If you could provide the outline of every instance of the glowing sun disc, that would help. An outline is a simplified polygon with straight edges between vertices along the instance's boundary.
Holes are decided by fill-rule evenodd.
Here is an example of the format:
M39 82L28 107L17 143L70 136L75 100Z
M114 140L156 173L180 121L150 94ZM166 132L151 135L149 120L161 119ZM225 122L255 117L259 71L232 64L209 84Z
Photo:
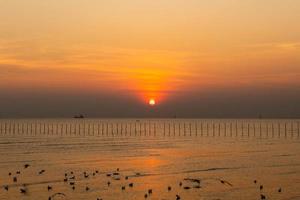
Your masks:
M156 104L155 99L151 99L150 98L149 103L150 106L154 106Z

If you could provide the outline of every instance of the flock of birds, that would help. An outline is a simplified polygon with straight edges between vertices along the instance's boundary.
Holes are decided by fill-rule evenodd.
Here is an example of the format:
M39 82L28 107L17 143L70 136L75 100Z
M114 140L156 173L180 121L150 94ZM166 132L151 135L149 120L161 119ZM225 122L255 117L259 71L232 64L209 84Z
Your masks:
M70 186L73 191L76 190L76 180L87 179L92 176L93 177L99 174L104 174L99 172L99 170L96 170L91 173L84 171L80 176L76 176L74 172L72 171L65 173L62 181L66 184ZM19 192L25 195L28 193L28 184L18 184L18 177L21 173L21 171L17 170L14 175L10 172L7 174L11 177L14 184L8 185L3 185L3 190L9 191L10 187L14 187L19 186ZM197 189L201 188L201 180L193 178L186 178L178 183L179 187L185 190L189 190L194 188ZM104 173L111 180L106 182L107 186L110 187L112 183L112 181L116 181L121 180L121 176L119 168L118 168L112 172L108 173ZM59 196L62 197L66 197L66 194L62 192L56 192L49 195L48 200L55 200L55 198ZM258 188L260 192L260 200L266 200L267 196L263 193L264 187L261 183ZM127 185L122 185L120 189L123 191L129 188L134 188L134 182L127 182ZM214 179L224 185L231 187L234 187L231 183L225 180L221 179ZM153 189L149 188L144 195L145 200L153 194ZM140 173L135 173L134 175L128 176L124 176L125 180L129 180L130 177L137 177L143 175ZM48 192L53 192L53 185L47 185ZM174 199L178 200L182 199L180 195L176 193ZM37 172L39 175L43 175L46 171L44 169ZM172 186L167 186L166 189L169 193L172 190ZM85 191L89 191L91 189L89 186L85 186ZM25 164L24 169L30 168L30 164ZM282 188L278 188L277 192L280 193L282 192ZM254 184L258 186L258 181L254 179ZM104 200L100 197L97 197L96 200Z

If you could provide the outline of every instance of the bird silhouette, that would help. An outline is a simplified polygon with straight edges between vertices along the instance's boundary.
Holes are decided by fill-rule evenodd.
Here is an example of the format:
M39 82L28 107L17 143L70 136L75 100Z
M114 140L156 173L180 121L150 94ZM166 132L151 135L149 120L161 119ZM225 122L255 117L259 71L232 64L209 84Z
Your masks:
M263 185L260 185L260 190L263 190Z
M27 193L27 189L25 188L20 188L20 193L25 194Z

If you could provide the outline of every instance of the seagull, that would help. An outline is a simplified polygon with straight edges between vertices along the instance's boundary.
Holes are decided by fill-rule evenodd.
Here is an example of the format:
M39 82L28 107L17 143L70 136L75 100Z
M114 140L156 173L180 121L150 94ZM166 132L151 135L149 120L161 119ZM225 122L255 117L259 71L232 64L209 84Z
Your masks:
M47 187L48 191L52 190L52 186L47 185L49 186Z
M171 186L168 186L168 191L171 191Z
M40 175L44 173L45 171L46 170L41 170L39 173Z
M20 188L20 192L23 194L26 194L27 190L26 188Z
M226 180L218 179L216 180L219 180L222 184L226 184L232 187L233 185L227 181Z
M24 167L25 169L29 167L30 165L29 164L25 164Z
M263 185L260 185L260 190L264 189L263 188Z

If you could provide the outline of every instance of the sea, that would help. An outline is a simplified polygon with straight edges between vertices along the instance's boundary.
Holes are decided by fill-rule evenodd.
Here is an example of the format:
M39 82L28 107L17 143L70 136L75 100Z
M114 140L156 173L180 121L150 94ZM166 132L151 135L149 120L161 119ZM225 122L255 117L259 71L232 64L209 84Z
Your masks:
M0 199L45 200L67 199L74 200L141 200L145 199L158 200L257 200L261 199L284 200L300 200L300 136L299 119L147 119L98 119L0 119Z

